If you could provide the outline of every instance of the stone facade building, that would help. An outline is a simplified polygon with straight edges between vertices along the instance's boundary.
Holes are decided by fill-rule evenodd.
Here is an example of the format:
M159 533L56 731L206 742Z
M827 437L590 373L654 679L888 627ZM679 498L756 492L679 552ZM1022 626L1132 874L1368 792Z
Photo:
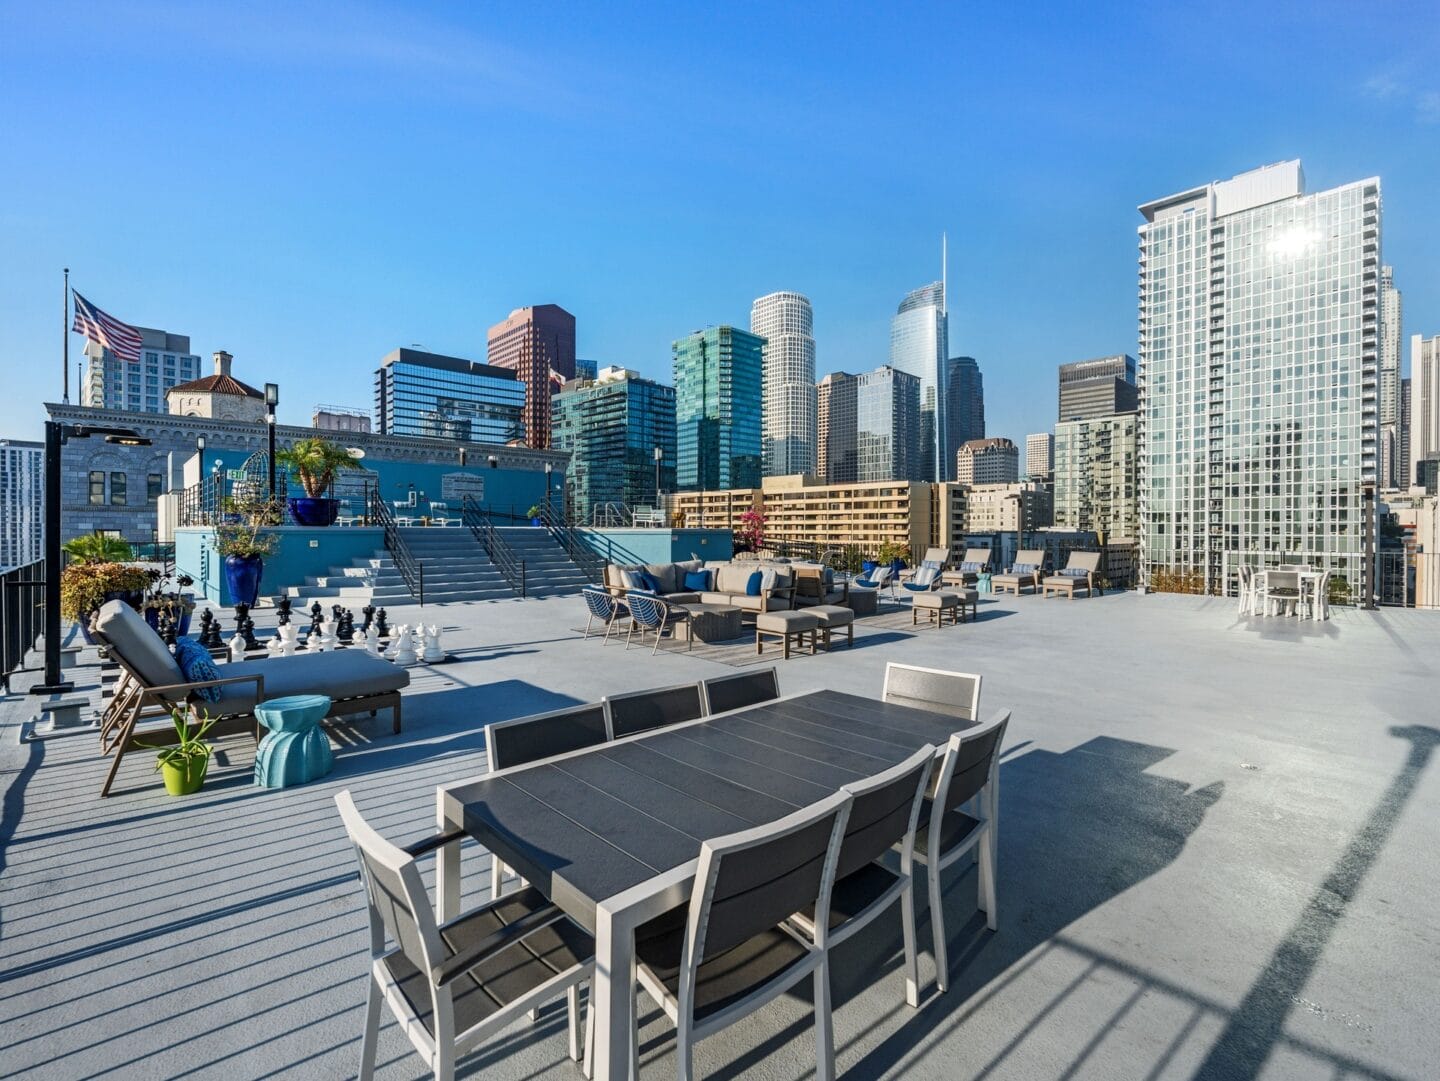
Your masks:
M231 371L233 357L222 349L214 354L214 371L212 375L170 387L166 392L167 411L170 415L253 422L264 422L267 413L264 393L234 378Z

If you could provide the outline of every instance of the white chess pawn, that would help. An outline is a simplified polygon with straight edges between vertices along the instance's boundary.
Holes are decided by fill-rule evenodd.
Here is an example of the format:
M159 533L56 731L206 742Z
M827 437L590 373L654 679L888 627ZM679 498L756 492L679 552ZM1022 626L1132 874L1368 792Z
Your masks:
M379 636L378 627L373 623L365 629L365 650L371 655L377 656L381 653L378 648Z
M414 647L414 636L412 630L407 624L400 628L394 663L401 666L408 666L416 664L419 660Z
M231 663L245 660L246 649L245 640L241 634L237 632L228 643L228 647Z
M427 663L436 663L444 660L446 655L440 644L440 631L437 625L424 626L424 650L422 659Z
M400 625L391 629L391 636L389 640L389 645L383 655L386 659L395 660L398 652L400 640L403 634L408 631L408 625Z
M281 644L281 656L290 657L295 655L299 648L298 629L294 623L283 625L277 629Z
M281 636L277 632L277 635L269 640L266 645L266 650L271 657L279 656L283 655L284 642Z

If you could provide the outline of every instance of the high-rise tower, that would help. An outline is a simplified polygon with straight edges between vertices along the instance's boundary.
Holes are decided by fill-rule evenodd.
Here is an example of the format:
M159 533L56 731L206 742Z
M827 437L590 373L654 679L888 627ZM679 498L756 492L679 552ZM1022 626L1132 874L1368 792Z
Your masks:
M751 306L750 332L764 338L762 381L762 415L763 471L768 476L816 472L817 409L812 307L808 298L796 292L775 292L756 299Z
M902 300L892 321L889 366L920 378L920 480L943 481L951 478L949 434L946 424L948 357L948 319L945 296L945 283L943 279L913 290Z
M529 448L542 449L550 447L552 375L560 382L576 377L576 324L574 316L556 304L543 304L514 310L506 319L490 328L487 337L488 363L496 367L514 370L526 389L524 417L525 443Z
M1400 291L1394 287L1392 266L1381 266L1380 302L1381 310L1379 367L1379 395L1378 410L1380 430L1379 447L1380 486L1385 489L1403 486L1400 479L1408 466L1400 457L1400 394L1402 323L1402 299Z

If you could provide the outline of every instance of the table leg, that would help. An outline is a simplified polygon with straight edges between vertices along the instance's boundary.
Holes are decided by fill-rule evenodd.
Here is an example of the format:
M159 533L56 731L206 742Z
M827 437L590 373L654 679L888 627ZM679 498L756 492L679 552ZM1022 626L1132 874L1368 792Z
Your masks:
M441 847L437 853L436 866L436 887L439 921L444 922L459 916L461 895L460 878L460 842L456 840ZM437 789L437 826L442 833L458 828L461 824L450 819L446 812L445 792Z
M621 1081L630 1078L632 1062L631 1042L635 1023L635 993L632 975L634 960L634 929L623 917L617 920L614 914L602 906L596 912L596 958L591 1007L595 1012L594 1081Z

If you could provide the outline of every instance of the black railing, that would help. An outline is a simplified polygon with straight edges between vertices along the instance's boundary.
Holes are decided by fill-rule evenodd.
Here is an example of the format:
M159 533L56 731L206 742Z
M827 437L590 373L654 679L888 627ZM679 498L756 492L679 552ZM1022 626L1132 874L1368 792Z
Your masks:
M177 503L176 525L182 527L206 526L216 524L222 511L224 499L224 478L218 474L213 474L180 491Z
M27 652L34 647L43 630L45 561L38 560L29 564L13 568L0 575L0 688L10 694L10 675L21 666Z
M593 584L603 584L606 561L581 541L571 527L565 524L563 514L547 503L540 507L542 525L561 546L571 560Z
M385 546L408 589L422 607L424 603L424 567L422 562L414 556L400 533L390 508L373 488L368 493L368 509L370 521L383 528Z
M526 563L498 533L488 513L467 494L462 498L462 521L472 532L498 570L520 597L526 597Z

